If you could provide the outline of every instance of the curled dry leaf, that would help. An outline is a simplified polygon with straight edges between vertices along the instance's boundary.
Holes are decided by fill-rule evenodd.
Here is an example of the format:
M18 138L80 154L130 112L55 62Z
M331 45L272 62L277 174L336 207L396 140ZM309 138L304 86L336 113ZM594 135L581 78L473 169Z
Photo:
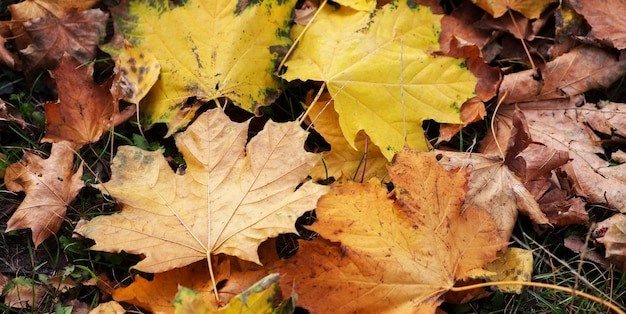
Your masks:
M314 208L317 200L328 188L308 181L294 191L319 158L314 154L305 152L303 147L307 134L296 122L282 124L271 122L246 144L249 125L231 122L220 109L215 109L201 115L185 132L175 135L176 144L187 164L185 175L175 174L161 153L144 151L136 147L121 146L113 161L111 180L97 187L120 203L123 211L114 215L97 217L76 232L97 241L93 249L115 252L124 251L144 255L145 259L136 265L137 269L147 272L161 272L193 263L213 254L223 253L259 263L257 248L262 241L281 233L296 232L294 221L305 212Z
M580 106L569 104L569 101L561 101L557 100L518 104L519 108L523 111L527 121L530 134L533 140L541 143L549 148L567 152L571 161L562 167L560 177L565 178L572 191L567 194L586 197L590 202L603 203L622 212L626 212L626 170L626 164L612 165L606 159L599 157L605 154L604 150L599 144L601 139L595 132L623 135L626 128L621 117L624 113L623 105L619 104L606 102L597 104L588 103ZM505 106L500 108L496 117L498 121L500 130L512 129L513 112L514 108L510 106ZM502 132L496 135L500 143L509 141L510 134ZM562 189L568 189L564 185L560 185ZM489 133L488 138L493 137Z
M505 164L520 178L526 188L539 204L540 208L548 218L551 225L558 226L587 223L589 217L585 210L583 200L575 196L571 190L565 191L558 186L566 179L561 176L558 183L552 178L555 170L558 177L560 173L560 168L569 162L569 154L565 151L558 150L533 141L524 113L516 108L513 114L511 136L506 152Z
M68 142L53 143L49 159L44 159L32 152L25 152L23 160L8 167L4 179L8 190L16 192L24 191L27 195L9 221L6 231L28 228L32 229L32 238L36 248L48 237L58 232L65 217L67 208L84 185L82 179L82 162L76 172L73 171L74 153Z
M434 313L439 297L454 285L457 280L484 273L481 267L496 258L496 252L508 244L497 235L495 224L485 211L472 206L462 209L466 182L466 172L449 172L439 166L433 154L406 150L398 154L389 170L389 176L395 186L395 193L389 194L384 186L374 179L365 184L349 182L321 197L316 210L318 221L310 227L332 243L320 238L313 241L301 241L299 251L294 257L271 264L269 268L282 274L281 285L284 295L289 295L292 290L297 291L299 304L314 313L349 313L365 311L375 313L396 313L401 312Z
M607 87L622 76L626 70L626 54L622 54L619 58L611 52L591 46L582 46L560 56L546 64L541 70L543 79L537 81L533 77L533 70L521 71L504 76L499 92L500 99L507 104L512 103L554 99L567 99L590 90Z

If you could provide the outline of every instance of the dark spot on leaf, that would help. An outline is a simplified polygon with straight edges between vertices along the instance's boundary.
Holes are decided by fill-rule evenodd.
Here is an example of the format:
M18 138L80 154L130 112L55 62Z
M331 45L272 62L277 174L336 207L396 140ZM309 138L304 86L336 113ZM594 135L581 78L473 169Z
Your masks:
M236 9L234 13L236 15L240 15L248 8L259 4L262 3L262 0L239 0L237 3Z

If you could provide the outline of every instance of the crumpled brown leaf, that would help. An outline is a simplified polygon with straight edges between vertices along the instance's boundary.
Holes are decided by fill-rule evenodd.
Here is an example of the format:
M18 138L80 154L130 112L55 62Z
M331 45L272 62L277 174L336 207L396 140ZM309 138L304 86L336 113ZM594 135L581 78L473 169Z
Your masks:
M505 104L552 99L568 99L574 96L588 91L592 89L605 88L618 79L626 72L626 54L622 53L619 57L609 51L590 46L581 46L548 62L541 70L543 79L537 81L533 76L533 70L521 71L504 76L499 92L499 97Z
M49 159L43 159L32 152L25 152L23 160L8 167L5 176L5 182L8 189L14 192L26 191L26 196L16 211L9 220L6 231L28 228L32 229L32 238L36 248L48 237L58 232L65 217L67 208L84 185L82 179L82 162L76 172L73 171L74 153L69 142L53 143Z
M573 195L572 191L568 194L553 179L553 172L569 162L569 156L567 152L548 147L541 143L533 142L527 123L526 118L522 111L517 108L513 113L511 137L506 153L505 163L522 181L527 189L534 197L552 225L559 226L571 224L586 223L589 217L584 208L583 200Z
M550 148L567 152L572 161L561 168L562 172L559 176L567 179L569 187L561 185L561 189L571 189L573 194L587 198L591 202L605 204L622 212L626 212L626 196L623 191L626 191L626 164L611 165L608 160L601 158L605 153L604 149L599 145L601 139L595 132L624 135L623 121L619 118L624 110L623 105L607 102L603 102L596 104L587 103L581 106L570 104L569 100L554 100L518 104L519 108L524 112L532 139ZM510 106L504 106L499 109L496 119L498 143L508 142L511 135L508 130L512 130L512 119L514 108ZM488 134L485 144L482 148L488 151L493 151L495 146L492 135Z

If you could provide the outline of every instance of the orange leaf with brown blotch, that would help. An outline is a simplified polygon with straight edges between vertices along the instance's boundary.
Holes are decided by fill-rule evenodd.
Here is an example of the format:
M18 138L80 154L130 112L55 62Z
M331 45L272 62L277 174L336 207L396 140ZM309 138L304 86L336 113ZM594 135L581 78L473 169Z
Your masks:
M6 231L28 228L32 230L33 243L37 246L50 236L58 232L65 217L67 207L72 201L84 185L81 179L82 173L82 163L76 172L73 171L74 153L67 142L53 144L49 159L43 159L34 153L26 152L22 161L11 165L6 169L5 182L8 189L14 192L26 191L25 198L9 221Z
M449 172L439 166L434 154L406 150L396 155L394 164L389 167L389 175L395 186L395 192L392 196L376 179L364 184L349 182L321 197L316 210L318 219L311 227L323 237L338 244L319 239L312 242L301 242L299 252L292 258L273 264L273 270L281 271L283 295L288 295L292 289L298 294L299 304L314 313L347 313L367 311L372 313L433 312L439 302L438 298L455 284L458 279L465 279L481 273L481 267L496 258L496 252L508 244L499 240L495 224L486 211L470 206L461 211L467 179L465 172Z

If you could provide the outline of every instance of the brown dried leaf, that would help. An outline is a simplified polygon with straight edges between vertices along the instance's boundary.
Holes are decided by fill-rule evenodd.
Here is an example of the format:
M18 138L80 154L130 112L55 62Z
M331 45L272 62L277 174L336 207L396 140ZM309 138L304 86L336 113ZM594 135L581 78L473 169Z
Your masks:
M622 212L626 212L626 195L622 192L626 190L626 164L613 166L606 160L600 157L604 155L606 151L599 145L601 138L594 132L604 132L611 131L608 135L624 133L621 117L625 110L623 104L604 102L597 104L571 105L566 101L555 100L518 104L519 108L524 112L532 139L550 148L568 153L571 162L563 166L562 169L570 187L561 186L562 189L571 189L568 195L574 194L580 196L587 197L591 202L604 203ZM497 117L499 131L497 135L499 143L509 141L510 134L502 130L512 129L513 106L500 107ZM493 143L492 135L488 133L488 139ZM595 126L600 130L596 130L589 126ZM487 149L492 150L494 145Z
M546 64L541 70L543 80L534 80L533 75L533 70L528 70L505 75L499 90L499 97L506 104L513 103L552 99L567 99L592 89L605 88L621 77L626 70L626 57L622 56L618 59L613 53L599 48L588 46L582 46L560 56Z
M610 42L613 47L621 50L626 48L626 19L624 19L623 14L626 10L626 2L619 0L587 1L575 0L568 0L569 4L579 13L584 16L585 20L588 22L592 29L588 36L597 39Z
M579 198L572 198L573 194L568 195L565 191L561 190L553 179L553 171L569 162L569 156L567 152L558 150L533 141L523 112L516 108L513 114L511 137L506 153L505 164L519 176L526 188L534 197L552 225L559 226L570 224L586 223L589 217L585 210L583 201Z
M74 174L73 169L74 151L67 142L60 142L52 145L52 150L48 159L44 159L33 153L25 152L23 160L8 167L5 176L6 187L11 191L18 192L22 191L26 192L26 197L9 220L6 231L28 228L32 229L32 238L36 247L50 236L58 232L65 217L67 208L84 185L82 179L82 164Z
M471 154L458 152L436 151L442 158L438 161L446 169L468 169L470 174L468 182L469 189L465 197L464 207L474 206L486 210L496 223L498 233L501 240L508 241L512 232L519 211L530 217L536 224L549 224L548 219L542 212L533 196L528 191L518 177L505 165L498 155L486 155L475 153Z
M97 47L106 32L105 30L108 14L97 9L80 12L74 9L59 18L50 14L24 22L23 27L32 39L32 43L20 52L24 55L25 66L27 71L50 70L56 68L60 60L66 52L83 64L94 59Z
M77 147L81 147L86 144L98 141L102 135L104 131L129 119L134 113L135 106L130 106L120 114L118 107L118 103L112 96L109 90L111 83L110 79L103 85L97 85L92 79L93 64L83 65L71 56L65 55L61 60L58 68L50 72L52 77L56 80L59 97L59 102L49 102L44 104L46 115L46 135L42 141L47 142L70 141Z

